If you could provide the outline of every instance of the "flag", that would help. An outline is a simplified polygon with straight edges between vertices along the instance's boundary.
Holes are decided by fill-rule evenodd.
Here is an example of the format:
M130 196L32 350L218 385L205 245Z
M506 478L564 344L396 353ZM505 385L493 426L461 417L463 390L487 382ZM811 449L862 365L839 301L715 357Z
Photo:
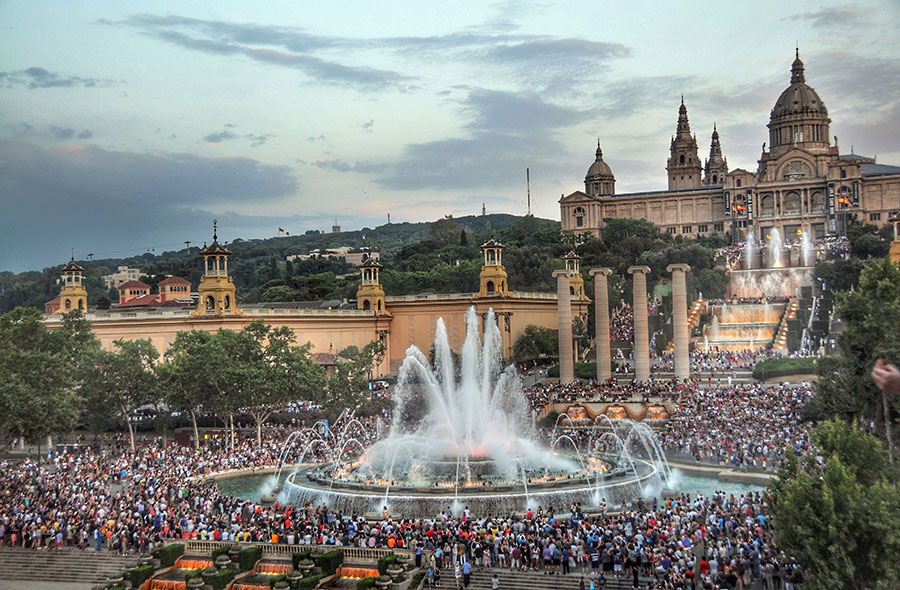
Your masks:
M283 233L285 232L284 228L280 227L279 226L278 231L279 233Z

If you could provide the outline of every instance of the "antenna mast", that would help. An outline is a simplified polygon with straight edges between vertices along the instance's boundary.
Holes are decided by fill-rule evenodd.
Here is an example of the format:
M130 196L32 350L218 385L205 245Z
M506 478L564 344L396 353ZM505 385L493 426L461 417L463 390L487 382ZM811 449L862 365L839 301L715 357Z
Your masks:
M527 197L527 214L531 216L530 199L530 169L526 167L526 175Z

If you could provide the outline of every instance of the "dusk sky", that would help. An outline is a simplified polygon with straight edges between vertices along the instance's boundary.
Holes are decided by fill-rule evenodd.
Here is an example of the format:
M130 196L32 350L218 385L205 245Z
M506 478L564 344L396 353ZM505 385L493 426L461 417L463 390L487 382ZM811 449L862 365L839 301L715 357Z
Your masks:
M533 213L558 220L560 195L581 189L599 137L619 193L666 188L665 164L682 92L704 159L715 121L729 167L756 170L770 109L788 83L796 43L806 67L806 80L825 101L842 152L877 156L879 163L900 164L900 2L688 2L408 2L105 2L80 0L52 2L0 1L0 270L23 271L66 262L73 248L76 259L119 257L178 249L186 239L197 245L210 238L212 218L218 218L220 239L272 237L280 225L293 235L338 224L347 230L398 222L480 213L525 213L525 169L530 168Z

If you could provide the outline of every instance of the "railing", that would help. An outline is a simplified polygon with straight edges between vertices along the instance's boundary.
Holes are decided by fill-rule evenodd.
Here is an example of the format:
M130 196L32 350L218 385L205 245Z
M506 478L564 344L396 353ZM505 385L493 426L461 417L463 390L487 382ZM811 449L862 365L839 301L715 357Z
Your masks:
M336 545L297 545L262 543L250 543L223 541L185 540L173 539L166 540L164 544L185 544L185 554L202 555L211 554L213 550L222 547L237 547L241 549L249 547L261 547L263 556L289 557L293 554L311 550L326 551L339 551L343 553L345 561L376 561L380 558L392 554L412 553L408 550L401 548L365 548Z

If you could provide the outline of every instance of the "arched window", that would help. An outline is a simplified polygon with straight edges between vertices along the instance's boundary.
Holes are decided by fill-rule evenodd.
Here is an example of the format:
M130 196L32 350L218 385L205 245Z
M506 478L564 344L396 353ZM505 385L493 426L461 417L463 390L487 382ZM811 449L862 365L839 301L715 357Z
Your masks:
M713 176L712 180L713 184L717 184L718 182L718 178L716 174L713 174Z
M207 312L211 312L215 311L215 300L213 296L207 296L206 301L206 308Z
M739 177L737 180L736 178L736 187L738 187L738 188L742 187L742 181Z
M679 163L682 165L685 164L685 156L682 154L679 159Z
M488 295L493 294L495 290L495 286L493 282L494 281L488 281L486 284L486 291Z
M224 301L224 306L225 310L229 310L231 306L230 298L231 297L226 295Z
M846 171L845 169L841 169L840 172L840 178L842 179L846 178Z
M79 299L78 302L78 309L82 311L84 310L84 301L81 299Z
M382 309L382 304L381 300L378 300L377 303L377 310L380 312Z
M66 311L70 311L72 307L72 304L70 299L66 299L65 302L65 307Z
M571 286L569 287L570 295L574 296L575 294L575 292L574 287Z
M765 216L769 216L774 215L774 197L771 195L765 195L760 199L761 215Z
M825 211L825 200L824 193L820 192L814 192L811 197L811 211Z
M783 213L788 214L795 214L800 213L801 207L801 201L798 193L791 192L784 196L783 203Z
M363 310L368 311L369 311L371 306L369 300L364 300L363 305Z

